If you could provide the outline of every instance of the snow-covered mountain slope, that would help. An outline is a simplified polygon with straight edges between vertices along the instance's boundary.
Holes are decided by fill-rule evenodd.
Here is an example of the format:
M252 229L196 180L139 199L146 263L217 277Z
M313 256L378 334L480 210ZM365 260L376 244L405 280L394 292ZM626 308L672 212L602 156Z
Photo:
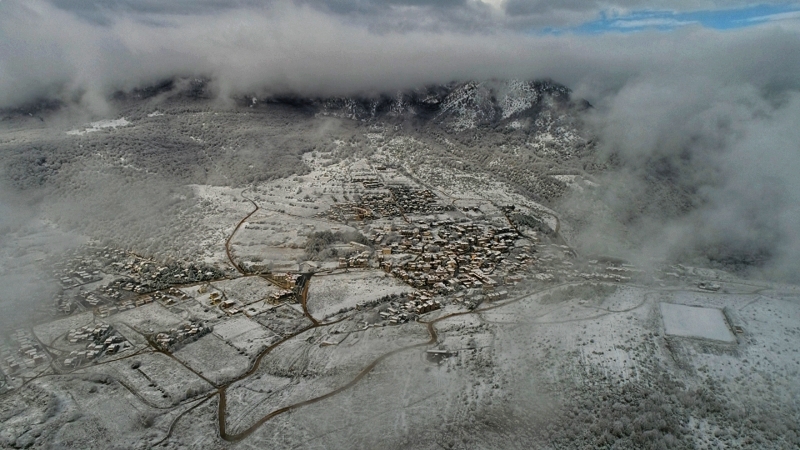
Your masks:
M586 108L587 103L572 101L569 88L550 81L486 80L459 82L425 87L369 97L295 98L288 101L271 98L265 101L295 106L299 104L315 115L341 118L377 127L388 125L403 134L410 133L433 148L440 148L443 153L436 157L441 161L453 159L453 164L472 164L476 170L485 170L501 176L543 201L552 201L565 192L566 184L549 175L581 173L591 159L590 139L580 120L579 112Z
M314 108L317 114L345 118L359 121L415 119L424 123L436 124L451 132L457 132L480 127L510 127L515 129L535 127L535 119L542 110L569 105L569 89L556 83L545 81L489 80L479 81L456 82L445 85L433 85L418 89L369 97L340 97L310 100L309 104Z

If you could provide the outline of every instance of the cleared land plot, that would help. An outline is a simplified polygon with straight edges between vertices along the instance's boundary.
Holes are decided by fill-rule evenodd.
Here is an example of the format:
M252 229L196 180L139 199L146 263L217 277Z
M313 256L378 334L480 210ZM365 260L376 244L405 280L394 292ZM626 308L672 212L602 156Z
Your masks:
M226 418L231 427L244 427L253 422L254 411L262 404L268 403L267 408L275 408L284 403L287 393L283 391L290 386L292 379L288 377L273 376L268 374L260 374L256 377L251 377L240 383L235 384L228 392L228 402L233 407L228 409Z
M263 329L261 325L254 321L242 316L238 316L214 326L213 333L217 335L224 340L230 340L241 334L258 329Z
M173 355L188 365L194 370L216 383L220 383L232 378L245 371L249 366L249 358L239 353L235 348L223 341L213 334L209 334L187 345L176 352Z
M126 324L135 330L139 330L144 333L165 330L173 328L185 320L156 302L150 304L139 307L116 314L105 319L108 322L114 324L119 322Z
M163 406L177 403L184 399L189 391L204 392L210 388L209 384L176 361L160 353L150 353L123 360L112 362L108 366L114 369L116 376L130 388L147 400L155 404Z
M214 333L238 349L247 352L249 356L256 354L262 349L279 339L275 333L266 329L260 324L255 321L242 316L238 316L219 325L215 326Z
M253 215L243 226L236 235L233 243L238 247L259 244L269 247L292 247L303 248L308 235L315 232L328 231L355 231L354 228L341 224L321 219L304 218L300 219L294 216L266 210L262 210Z
M243 313L248 317L254 317L267 311L275 308L276 306L266 301L261 301L259 302L255 302L248 305L244 308Z
M309 320L303 316L303 314L292 307L284 304L278 307L269 309L262 314L256 315L256 320L263 325L278 334L285 336L294 333L311 324Z
M351 309L356 307L358 303L376 300L387 295L404 293L413 290L409 286L379 270L370 270L326 276L315 277L311 279L307 304L310 312L318 319L332 315L343 309Z
M696 307L669 303L661 303L660 306L666 334L678 336L701 338L729 342L736 342L735 338L728 327L726 320L721 310L713 308Z
M62 319L57 320L40 325L35 326L33 329L35 336L44 343L49 345L54 343L63 345L64 341L58 342L54 342L59 338L65 336L70 330L95 323L93 314L90 310L79 314L75 314Z
M197 301L184 304L180 306L193 318L203 321L214 321L227 315L218 308L219 307L208 305L204 305Z
M224 292L227 298L233 300L242 305L248 305L255 302L262 301L270 295L280 290L277 286L262 278L258 277L245 277L232 280L221 281L213 284L217 289Z
M243 261L257 261L257 263L265 266L274 271L298 271L298 266L297 261L305 260L305 250L298 248L291 248L277 247L258 244L249 244L245 246L241 245L236 245L232 247L235 259Z
M281 339L282 338L270 330L262 329L258 329L243 333L230 340L230 342L236 349L244 351L249 356L256 356L267 347Z
M129 326L123 323L117 323L114 328L115 331L124 338L132 345L136 348L146 347L149 345L145 337L141 334Z
M354 232L354 228L341 224L320 219L300 218L287 214L270 211L266 207L250 218L237 233L232 243L232 250L238 260L245 262L253 262L278 271L298 271L297 262L306 259L305 247L308 236L316 232L331 231Z
M376 358L389 351L409 345L424 342L427 334L423 327L381 327L360 332L358 338L354 335L341 345L319 346L319 342L330 338L320 329L308 332L276 349L262 364L257 375L238 382L228 390L228 415L232 429L241 429L252 424L253 420L283 406L325 394L348 383L367 365ZM413 355L414 362L420 362L421 351L410 350L395 357ZM382 365L373 372L373 376L383 370Z

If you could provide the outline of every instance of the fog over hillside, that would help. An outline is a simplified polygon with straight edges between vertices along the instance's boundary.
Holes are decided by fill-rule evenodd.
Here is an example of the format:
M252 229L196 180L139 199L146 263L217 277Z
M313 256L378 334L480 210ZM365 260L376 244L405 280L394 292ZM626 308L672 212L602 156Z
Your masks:
M697 23L595 32L580 27L593 21L629 20L656 6L652 18L721 5L664 0L654 6L635 0L606 4L539 1L276 1L0 1L0 423L0 447L101 447L118 435L121 447L260 446L303 448L316 441L333 448L374 448L385 434L387 448L524 448L523 441L547 448L710 448L718 446L788 448L800 442L796 407L796 304L800 267L800 27L795 13L719 30ZM375 397L404 399L397 410L379 409ZM106 409L120 415L120 425L108 425ZM725 5L736 12L748 5L733 0ZM319 412L347 410L340 418Z

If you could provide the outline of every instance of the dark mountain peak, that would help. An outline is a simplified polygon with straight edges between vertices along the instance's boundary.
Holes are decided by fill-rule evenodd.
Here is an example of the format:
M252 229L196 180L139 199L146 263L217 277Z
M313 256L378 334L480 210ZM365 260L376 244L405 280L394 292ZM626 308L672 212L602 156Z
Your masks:
M241 104L254 107L260 104L281 105L303 109L312 114L343 118L362 122L377 121L413 121L418 123L437 125L454 132L483 127L509 127L515 129L528 128L542 110L576 106L570 103L570 90L564 86L549 80L505 80L491 79L483 81L474 80L422 86L417 88L367 95L312 97L289 93L260 97L249 95L241 98Z
M444 85L431 85L416 89L400 91L393 95L385 94L368 97L335 97L314 100L319 114L346 118L360 121L383 120L416 120L438 124L452 131L459 131L479 127L509 126L519 128L529 118L534 117L544 108L567 104L571 90L554 82L543 80L524 81L518 80L488 80L480 81L452 82Z

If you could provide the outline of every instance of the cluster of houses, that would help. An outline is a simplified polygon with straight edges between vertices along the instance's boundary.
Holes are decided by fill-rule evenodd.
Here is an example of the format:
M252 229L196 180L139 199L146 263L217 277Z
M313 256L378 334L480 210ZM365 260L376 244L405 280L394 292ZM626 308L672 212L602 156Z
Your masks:
M341 202L333 205L325 212L318 215L320 217L326 218L330 220L346 223L350 221L372 220L378 218L380 213L378 209L368 208L363 203ZM395 212L399 213L395 207Z
M196 340L212 331L211 328L198 321L191 321L181 324L176 328L163 332L157 334L154 339L156 345L161 349L165 351L174 350L179 346L183 345Z
M53 265L53 276L60 282L62 289L69 289L97 281L102 279L101 269L106 266L125 257L125 252L104 247L102 248L90 246L68 252L63 260Z
M80 293L77 298L88 308L95 308L99 305L117 302L121 305L126 302L130 302L130 300L120 300L122 297L122 293L114 287L103 285L93 292L85 293Z
M515 230L509 227L499 228L467 222L456 223L451 220L428 223L412 224L397 231L402 239L383 248L378 256L381 268L420 290L441 294L445 294L464 288L480 288L487 291L491 291L498 282L490 276L498 265L505 261L510 250L519 236ZM384 236L378 232L373 238L378 245L384 240ZM401 254L410 255L412 258L399 258L395 256ZM521 263L510 263L511 267Z
M118 289L118 293L122 295L120 291L125 291L132 292L138 294L142 294L150 291L149 285L141 283L137 280L133 279L118 279L111 284L112 288Z
M338 263L338 268L361 268L369 266L370 255L370 251L363 251L350 256L346 257L339 258Z
M217 273L218 269L211 267L196 267L192 264L186 267L180 265L174 264L167 266L162 266L150 261L138 259L124 263L115 263L119 268L121 272L136 275L140 279L142 283L159 279L168 279L172 282L177 283L189 283L197 281L203 281L221 276L221 273Z
M445 209L437 200L437 196L431 191L427 189L419 189L404 185L398 186L390 186L389 189L391 191L394 201L403 212L409 214L435 214L443 212Z
M95 310L97 315L104 318L119 312L129 310L149 304L157 300L167 307L175 304L179 301L191 298L185 293L176 288L170 288L165 291L157 291L147 295L142 295L121 300L111 303L97 306Z
M437 214L445 211L446 207L439 203L436 194L429 190L416 188L404 185L388 186L388 190L381 190L362 193L358 202L348 202L336 203L327 211L319 216L341 222L367 220L396 217L406 214ZM363 180L362 184L369 189L376 189L384 187L380 182ZM361 178L354 178L353 181L359 180Z
M383 187L384 185L377 177L371 174L367 173L356 173L351 178L351 182L357 183L361 183L365 188L370 189L378 189Z
M400 216L401 212L393 196L390 192L369 192L361 195L359 205L369 210L373 214L378 217L385 217L387 218Z
M122 280L118 280L110 285L102 285L97 289L102 295L112 300L117 300L122 297L122 293L120 289L120 285L125 284ZM134 286L131 284L129 291L132 291Z
M385 310L379 313L380 317L385 320L390 324L394 325L408 322L412 318L440 309L441 305L440 301L434 299L429 293L417 291L410 293L406 296L404 301L396 302L391 302L389 307Z
M69 330L69 332L64 337L69 343L74 344L84 341L101 341L106 335L110 333L111 329L110 325L106 324L97 324L93 326L85 326L78 328Z
M441 303L437 300L433 299L430 294L423 292L413 292L407 295L407 300L399 305L400 309L406 312L421 315L441 308Z
M53 299L54 301L54 306L57 313L67 315L71 314L75 308L75 303L64 295L63 291L55 295Z
M276 272L265 275L270 281L278 286L282 289L288 290L292 290L296 288L299 282L302 275L297 273L283 272Z
M412 317L439 308L439 303L432 298L464 290L474 297L479 292L490 301L505 298L508 291L496 291L495 287L502 281L533 262L532 248L527 246L517 254L510 254L520 236L518 231L511 226L497 226L465 219L441 219L412 220L407 214L418 216L440 214L448 210L431 190L402 185L384 185L373 176L356 175L350 181L362 183L370 191L362 193L357 203L336 204L328 213L330 219L339 220L388 219L403 216L404 223L388 221L382 228L374 228L370 238L377 251L377 262L382 269L416 288L419 298L410 298L381 313L382 317L391 323L402 323ZM364 251L339 260L339 268L366 267L370 265L370 252ZM465 207L470 211L480 211L475 207Z
M104 299L94 293L87 293L83 298L84 302L92 307L94 307L104 301Z
M160 302L166 306L171 306L175 304L179 301L182 301L191 298L188 294L174 287L170 287L166 291L157 291L147 296L135 300L136 306L141 306L146 299L151 301L155 300Z
M287 289L282 289L272 293L268 297L268 301L273 304L277 304L287 300L294 297L294 291Z
M83 268L81 268L73 272L65 274L58 279L62 288L67 289L90 283L102 279L100 272L96 270L90 272Z
M389 324L395 325L408 322L409 318L408 314L393 307L389 307L386 311L379 312L380 317L384 320L388 321Z
M64 358L62 362L65 367L76 367L91 361L102 355L113 355L125 351L132 346L108 324L96 324L72 329L66 334L65 339L71 344L80 344L87 343L84 350L80 350L72 351Z
M15 372L25 367L30 368L34 367L48 360L46 353L42 349L38 342L36 342L28 331L23 329L19 329L12 333L11 338L18 345L16 355L9 354L5 352L7 355L4 360L11 372Z
M102 305L96 308L96 314L103 319L119 312L124 311L148 304L154 300L149 296L145 296L135 299L136 300L130 299L124 300L114 305Z
M219 308L224 312L229 315L233 315L241 313L241 310L238 306L234 300L226 298L222 293L218 292L212 292L209 296L209 302L211 306L215 306L219 305Z
M118 259L108 265L108 272L118 274L126 277L114 287L121 291L128 291L138 294L142 294L165 289L170 286L218 279L224 277L224 272L219 268L202 264L192 264L173 263L166 265L161 265L131 254L127 259L122 260Z

